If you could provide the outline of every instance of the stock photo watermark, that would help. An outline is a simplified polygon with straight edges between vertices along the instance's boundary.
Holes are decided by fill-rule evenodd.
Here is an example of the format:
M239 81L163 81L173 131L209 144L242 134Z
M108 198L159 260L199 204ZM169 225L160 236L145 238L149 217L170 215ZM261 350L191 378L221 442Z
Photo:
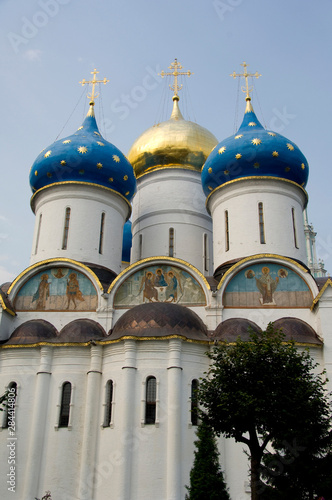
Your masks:
M15 410L16 389L14 388L8 388L8 396L6 404L7 408L8 432L9 436L7 440L8 457L7 462L9 466L9 470L7 476L8 491L15 493L16 489L16 446L17 442L16 431Z

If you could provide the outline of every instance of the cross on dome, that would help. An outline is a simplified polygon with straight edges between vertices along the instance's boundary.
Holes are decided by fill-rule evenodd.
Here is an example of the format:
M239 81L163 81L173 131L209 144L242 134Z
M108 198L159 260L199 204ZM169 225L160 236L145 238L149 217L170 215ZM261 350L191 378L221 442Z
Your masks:
M177 60L177 58L175 58L174 63L173 61L169 67L169 69L174 70L170 72L166 72L163 70L159 74L162 78L166 76L174 76L174 81L173 85L169 85L170 89L174 91L173 101L174 100L179 100L178 93L182 88L183 86L182 84L178 85L178 76L182 76L182 75L190 77L193 73L189 71L184 72L178 71L184 68L183 67Z
M95 94L95 85L98 83L103 83L105 84L109 82L109 80L105 78L102 80L97 80L95 75L99 73L95 68L94 71L90 73L93 74L93 79L88 81L84 79L83 80L79 82L83 86L86 84L92 84L92 90L91 95L87 95L87 96L90 100L90 105L94 106L94 101L99 95L100 94Z
M235 71L229 75L234 77L232 78L240 77L244 77L245 79L245 87L241 87L241 89L245 94L246 92L246 99L250 99L250 92L252 92L253 88L253 86L249 87L248 81L248 77L253 77L258 78L263 75L259 74L256 70L256 73L248 73L247 70L248 65L244 62L240 65L244 67L244 72L242 73L236 73Z

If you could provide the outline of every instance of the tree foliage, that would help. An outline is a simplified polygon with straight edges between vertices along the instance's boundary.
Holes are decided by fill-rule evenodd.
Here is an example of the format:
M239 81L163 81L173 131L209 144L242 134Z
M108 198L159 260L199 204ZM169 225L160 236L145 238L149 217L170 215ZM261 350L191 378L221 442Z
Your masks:
M185 500L230 500L219 462L219 455L213 430L205 421L199 423L197 430L197 439L195 442L196 449L195 454L194 463L190 473L190 487L186 486L188 493Z
M293 464L307 461L311 457L320 457L326 455L329 449L331 408L325 386L324 374L315 375L313 371L316 367L308 351L299 351L293 342L285 342L284 335L269 324L265 332L259 335L252 333L249 342L238 339L234 345L220 344L209 355L212 363L205 379L201 382L199 392L199 401L203 411L202 416L212 427L218 435L222 434L226 437L232 437L248 446L251 466L251 487L252 499L263 498L265 489L261 479L262 458L269 443L279 455L269 457L276 460L274 467L281 464L284 472L286 463ZM277 472L266 463L264 470L265 479L276 487L275 478ZM315 475L306 476L306 494L316 491L317 487Z

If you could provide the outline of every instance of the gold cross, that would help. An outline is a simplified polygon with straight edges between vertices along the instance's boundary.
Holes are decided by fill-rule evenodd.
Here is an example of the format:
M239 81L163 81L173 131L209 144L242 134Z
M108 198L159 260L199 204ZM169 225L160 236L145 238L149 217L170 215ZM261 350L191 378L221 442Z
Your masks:
M175 57L174 63L173 61L169 67L169 69L174 70L170 72L166 72L163 70L159 74L162 78L166 76L174 76L174 83L173 85L169 85L170 89L174 91L174 94L173 99L179 99L178 94L179 90L181 90L183 86L178 84L178 76L180 75L184 75L190 77L193 73L189 71L183 72L177 70L179 70L183 69L182 65L178 62L176 58Z
M95 75L99 73L95 68L93 72L90 73L94 75L92 80L88 81L84 79L80 82L79 83L83 86L86 84L92 84L92 90L91 95L87 95L87 96L90 100L90 105L94 105L94 99L98 97L99 96L99 92L98 94L95 94L95 85L98 83L103 83L105 84L109 82L110 81L105 78L102 80L97 80Z
M248 65L244 62L240 65L244 67L244 72L241 74L237 74L235 71L229 75L234 77L232 78L240 77L244 77L246 86L245 87L241 87L241 89L245 94L246 92L246 98L250 98L249 93L253 91L253 86L249 87L248 82L248 77L254 77L258 78L262 75L257 72L253 74L254 73L248 73L247 70Z

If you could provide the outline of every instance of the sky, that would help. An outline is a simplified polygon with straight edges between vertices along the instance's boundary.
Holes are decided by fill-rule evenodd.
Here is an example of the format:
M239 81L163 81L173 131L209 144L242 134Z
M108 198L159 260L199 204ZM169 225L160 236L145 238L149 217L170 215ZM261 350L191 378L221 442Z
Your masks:
M87 90L78 83L83 79L91 79L94 68L99 71L98 78L111 80L108 84L100 86L100 95L94 107L101 134L126 154L137 137L156 122L168 119L171 112L172 94L168 87L170 82L157 76L177 58L184 70L193 72L180 93L180 108L185 118L195 121L212 132L220 141L233 134L241 122L245 107L245 97L231 73L244 71L241 62L246 61L249 72L259 72L262 76L254 81L252 101L256 114L263 125L285 136L299 146L309 162L310 173L307 189L309 195L308 216L315 229L318 255L324 262L329 273L332 269L332 202L330 194L332 175L331 161L332 63L332 4L331 0L184 0L0 0L0 34L2 114L0 140L1 163L0 202L0 283L12 280L29 265L35 220L30 205L29 170L39 152L57 139L71 134L81 125L88 108Z

